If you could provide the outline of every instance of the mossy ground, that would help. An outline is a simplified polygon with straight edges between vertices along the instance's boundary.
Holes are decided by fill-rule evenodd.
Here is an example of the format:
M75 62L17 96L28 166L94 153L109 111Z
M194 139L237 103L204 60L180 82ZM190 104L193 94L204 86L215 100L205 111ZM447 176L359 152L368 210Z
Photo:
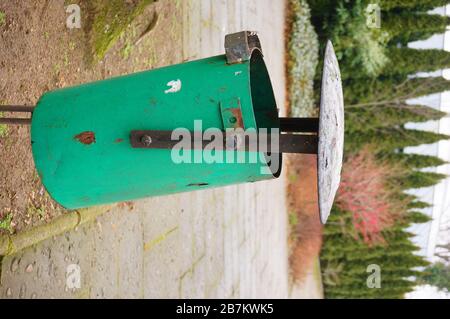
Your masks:
M77 0L74 2L81 7L82 19L82 26L84 30L88 46L87 55L87 60L91 63L96 63L102 60L109 49L117 42L134 19L142 13L147 6L158 0L130 0L126 1L122 0ZM82 14L86 11L86 15Z

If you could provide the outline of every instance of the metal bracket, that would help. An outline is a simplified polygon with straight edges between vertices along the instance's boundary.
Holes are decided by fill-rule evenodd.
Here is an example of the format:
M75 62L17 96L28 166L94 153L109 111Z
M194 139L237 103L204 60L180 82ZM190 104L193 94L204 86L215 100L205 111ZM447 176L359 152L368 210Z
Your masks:
M243 121L243 117L242 115L240 99L238 98L232 98L232 99L220 102L220 108L222 119L224 129L245 129Z
M225 49L227 61L228 64L232 64L244 62L249 61L254 50L259 50L262 55L262 50L259 38L256 32L252 31L242 31L236 33L225 35Z

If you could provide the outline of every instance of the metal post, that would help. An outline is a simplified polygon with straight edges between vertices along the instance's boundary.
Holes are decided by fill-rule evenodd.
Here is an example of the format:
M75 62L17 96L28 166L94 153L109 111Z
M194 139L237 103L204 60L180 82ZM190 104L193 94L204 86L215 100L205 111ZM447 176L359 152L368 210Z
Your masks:
M0 112L24 113L29 113L32 115L34 108L33 106L26 106L6 105L0 105ZM31 118L4 118L0 117L0 124L15 125L30 125L31 123Z
M309 133L317 133L319 129L319 118L280 118L280 132L288 132Z

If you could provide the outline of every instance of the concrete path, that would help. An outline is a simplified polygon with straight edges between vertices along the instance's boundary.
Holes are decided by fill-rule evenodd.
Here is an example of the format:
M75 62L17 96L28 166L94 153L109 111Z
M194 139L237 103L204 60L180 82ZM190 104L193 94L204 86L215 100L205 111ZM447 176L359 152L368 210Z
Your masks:
M283 298L288 296L287 216L285 198L285 177L277 180L148 199L132 203L115 206L111 211L76 230L48 240L19 254L4 258L2 263L0 298L169 298L173 297L190 298L219 297L230 298ZM211 1L191 0L180 2L184 12L183 54L185 61L223 53L223 40L226 33L247 29L259 31L266 60L273 83L279 108L284 113L285 90L284 71L284 1L262 0L215 0Z

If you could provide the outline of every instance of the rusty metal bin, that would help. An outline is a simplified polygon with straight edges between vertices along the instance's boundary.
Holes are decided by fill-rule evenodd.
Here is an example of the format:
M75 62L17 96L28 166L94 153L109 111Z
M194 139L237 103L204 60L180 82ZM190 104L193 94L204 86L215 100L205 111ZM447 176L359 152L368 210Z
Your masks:
M323 120L279 118L273 91L258 37L254 32L245 31L225 36L226 54L190 62L44 93L32 111L31 132L32 151L37 171L51 197L66 208L73 209L108 203L247 182L252 182L275 178L280 175L282 153L319 153L319 167L324 166L318 180L326 187L321 190L328 202L321 205L327 216L336 191L342 158L343 122L342 96L337 60L325 64L325 68L338 73L329 75L323 85L338 84L333 90L325 89L321 100L326 101L330 92L336 95L330 98L339 100L335 106L321 110ZM218 148L208 149L206 140L196 144L197 138L204 139L204 135L229 131ZM257 147L249 147L245 135L235 134L237 130L257 133ZM185 133L191 147L175 148ZM262 134L269 143L269 149L259 147ZM327 51L333 59L334 53L330 44ZM212 161L207 158L224 159L221 161ZM321 139L320 131L325 133Z

